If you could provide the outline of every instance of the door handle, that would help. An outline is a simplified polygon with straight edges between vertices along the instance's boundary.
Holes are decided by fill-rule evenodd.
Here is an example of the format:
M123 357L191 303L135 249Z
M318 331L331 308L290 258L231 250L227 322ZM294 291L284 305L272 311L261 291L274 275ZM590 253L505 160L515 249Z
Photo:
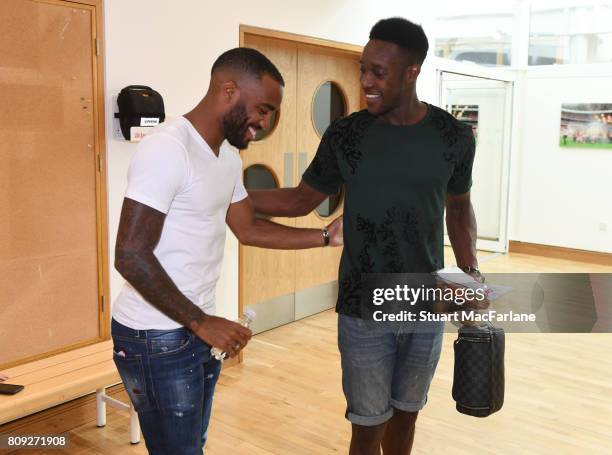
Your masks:
M294 159L294 153L290 152L286 152L284 155L284 170L283 187L288 188L293 187Z
M300 179L308 166L308 156L307 152L300 152L298 155L298 175Z

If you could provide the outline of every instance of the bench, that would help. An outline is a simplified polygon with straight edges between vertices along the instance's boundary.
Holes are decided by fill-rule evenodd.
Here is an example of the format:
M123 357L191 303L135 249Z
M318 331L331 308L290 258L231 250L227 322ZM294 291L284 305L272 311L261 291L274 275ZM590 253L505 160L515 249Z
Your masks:
M140 431L137 414L131 405L122 402L106 395L106 388L122 382L112 358L112 341L105 341L21 365L2 371L8 378L7 383L24 385L25 389L14 395L0 395L0 425L91 393L96 391L97 424L100 428L106 424L106 404L130 413L130 443L135 444L140 441Z

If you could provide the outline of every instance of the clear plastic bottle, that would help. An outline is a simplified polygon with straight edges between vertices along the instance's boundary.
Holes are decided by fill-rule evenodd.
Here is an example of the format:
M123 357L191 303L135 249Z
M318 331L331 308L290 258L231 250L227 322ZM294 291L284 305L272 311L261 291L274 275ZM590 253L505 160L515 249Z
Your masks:
M251 323L256 319L256 313L251 309L246 309L243 316L235 322L236 322L245 327L250 328ZM216 347L211 347L211 354L216 360L223 361L227 357L227 353Z

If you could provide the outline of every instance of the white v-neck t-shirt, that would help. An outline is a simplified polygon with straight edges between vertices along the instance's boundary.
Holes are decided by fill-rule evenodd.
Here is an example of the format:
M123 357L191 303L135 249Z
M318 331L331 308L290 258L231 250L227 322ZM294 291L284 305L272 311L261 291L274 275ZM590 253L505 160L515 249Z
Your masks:
M140 142L129 167L127 190L124 197L134 200L166 214L160 240L154 251L156 257L181 292L190 300L208 314L215 314L215 289L220 273L224 250L226 230L226 216L229 205L248 197L241 179L242 165L239 153L224 142L217 157L187 118L181 117L173 121L162 124ZM171 330L182 326L148 303L127 281L113 305L113 318L123 325L139 330L154 329Z

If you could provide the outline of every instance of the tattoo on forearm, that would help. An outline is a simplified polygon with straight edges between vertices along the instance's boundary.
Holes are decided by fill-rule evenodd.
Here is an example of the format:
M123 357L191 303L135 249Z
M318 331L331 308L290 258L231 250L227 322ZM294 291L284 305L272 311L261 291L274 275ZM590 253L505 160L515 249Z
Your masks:
M167 274L153 253L131 252L121 251L116 259L116 263L124 278L153 306L170 318L189 328L199 324L204 318L205 314L195 305L181 293L172 280Z
M192 329L201 323L206 316L203 312L184 295L180 291L162 266L153 252L159 240L164 222L165 214L130 199L125 199L122 210L115 255L115 267L128 282L153 306L170 318L187 327Z

